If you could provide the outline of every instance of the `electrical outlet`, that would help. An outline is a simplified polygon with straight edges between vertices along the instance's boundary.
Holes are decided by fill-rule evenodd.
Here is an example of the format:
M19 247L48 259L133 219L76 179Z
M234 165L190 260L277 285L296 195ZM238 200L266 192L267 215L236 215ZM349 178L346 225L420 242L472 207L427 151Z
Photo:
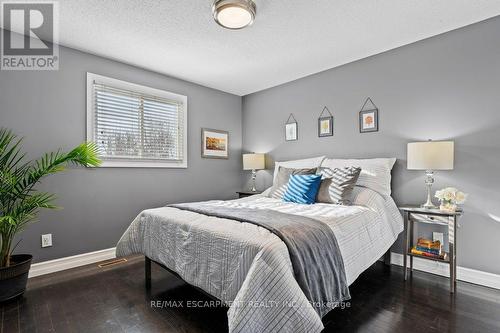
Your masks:
M53 246L52 245L52 234L45 234L41 235L41 244L42 248L49 247Z

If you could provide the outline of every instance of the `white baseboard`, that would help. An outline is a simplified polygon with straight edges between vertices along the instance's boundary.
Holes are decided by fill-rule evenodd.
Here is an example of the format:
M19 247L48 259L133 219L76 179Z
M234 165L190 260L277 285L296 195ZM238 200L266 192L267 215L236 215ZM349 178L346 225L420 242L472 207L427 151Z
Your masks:
M57 259L38 263L32 265L29 274L29 278L34 277L42 275L56 272L68 269L90 264L98 262L115 258L115 248L106 249L92 252L66 257Z
M457 279L463 281L488 287L498 289L500 289L500 275L472 269L458 266L457 269ZM449 266L443 263L419 258L414 258L413 267L414 269L442 276L449 277ZM391 264L403 266L403 255L398 253L391 252Z

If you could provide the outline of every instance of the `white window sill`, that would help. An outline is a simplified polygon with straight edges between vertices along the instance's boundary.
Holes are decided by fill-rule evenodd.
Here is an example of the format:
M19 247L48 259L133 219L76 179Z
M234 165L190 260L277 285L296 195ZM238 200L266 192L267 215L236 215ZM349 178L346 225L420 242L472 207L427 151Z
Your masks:
M177 162L155 161L121 161L113 160L115 161L107 160L103 160L101 165L98 167L113 168L187 168L187 161Z

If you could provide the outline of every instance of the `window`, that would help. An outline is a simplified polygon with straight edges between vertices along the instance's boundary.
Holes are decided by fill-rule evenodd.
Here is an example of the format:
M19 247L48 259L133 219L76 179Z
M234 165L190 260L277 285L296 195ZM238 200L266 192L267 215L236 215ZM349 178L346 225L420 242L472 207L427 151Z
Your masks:
M187 168L187 97L94 74L87 72L87 141L93 141L98 144L104 167L170 167Z

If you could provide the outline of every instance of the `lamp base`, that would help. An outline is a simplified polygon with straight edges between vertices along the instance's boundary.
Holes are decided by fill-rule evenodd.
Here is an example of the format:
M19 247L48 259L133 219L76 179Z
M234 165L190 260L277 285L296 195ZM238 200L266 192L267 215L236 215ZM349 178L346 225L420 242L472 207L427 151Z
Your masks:
M432 186L434 182L434 172L431 170L427 170L426 173L426 179L425 183L427 188L427 201L423 204L421 206L422 208L429 209L434 209L438 208L437 206L433 204L432 199Z
M252 185L251 192L257 192L256 185L256 171L254 168L252 171Z
M426 209L436 209L439 207L435 205L431 203L432 204L425 203L423 205L422 203L420 207Z

